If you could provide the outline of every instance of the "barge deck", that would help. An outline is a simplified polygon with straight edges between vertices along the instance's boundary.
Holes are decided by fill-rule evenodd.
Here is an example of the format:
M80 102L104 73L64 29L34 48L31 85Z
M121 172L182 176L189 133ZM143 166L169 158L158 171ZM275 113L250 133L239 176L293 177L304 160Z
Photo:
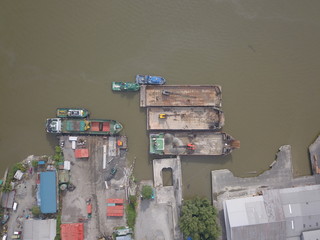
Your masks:
M226 155L231 153L233 149L240 148L240 142L229 135L225 133L219 132L190 131L185 131L181 132L177 132L149 133L149 150L150 154L161 155Z
M147 130L217 130L222 128L224 124L224 116L223 112L219 109L212 107L150 107L147 111Z
M180 106L209 106L221 108L222 104L222 97L221 86L215 85L163 85L165 86L142 85L140 89L140 107L147 107Z

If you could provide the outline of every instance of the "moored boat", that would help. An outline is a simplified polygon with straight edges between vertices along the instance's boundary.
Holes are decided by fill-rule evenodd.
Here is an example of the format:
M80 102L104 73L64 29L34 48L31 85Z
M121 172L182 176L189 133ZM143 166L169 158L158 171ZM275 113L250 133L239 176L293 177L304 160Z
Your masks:
M137 84L146 85L162 85L166 83L166 81L163 77L159 76L142 75L136 75L136 82Z
M240 142L229 135L225 133L220 132L186 131L179 131L175 132L150 133L149 136L149 150L150 154L163 155L215 155L217 156L222 155L226 155L230 153L235 149L240 148Z
M95 120L79 119L71 119L55 118L51 118L46 120L46 131L49 133L63 134L96 135L114 135L119 133L124 127L117 121L113 120L103 120L99 119Z
M139 91L140 87L140 85L136 83L126 82L112 82L112 90L115 91L121 91L125 92L134 91Z
M89 111L87 109L81 108L58 108L57 111L56 116L59 118L85 118L89 116Z

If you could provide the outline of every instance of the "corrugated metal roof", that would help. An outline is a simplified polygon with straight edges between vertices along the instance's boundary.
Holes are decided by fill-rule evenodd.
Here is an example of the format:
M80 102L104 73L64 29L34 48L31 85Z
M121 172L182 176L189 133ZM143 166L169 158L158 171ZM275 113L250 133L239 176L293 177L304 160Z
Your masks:
M257 224L253 225L243 226L232 228L231 236L232 236L231 240L285 240L286 238L286 232L285 230L286 226L284 222L272 222L274 223Z
M54 239L56 235L56 219L38 220L29 219L24 221L23 232L23 240L54 240Z
M124 202L124 200L122 199L107 199L107 203L116 203L123 204Z
M236 240L240 239L253 240L257 239L261 240L266 239L284 239L291 240L300 238L302 232L315 229L320 228L320 185L308 186L275 190L269 190L263 191L264 196L242 198L238 199L228 200L224 202L226 216L228 239Z
M4 192L2 195L1 204L3 208L5 208L12 209L16 191L10 191L12 192L7 193L9 192Z
M117 235L116 240L131 240L132 239L131 235L127 235L125 236L118 236Z
M264 201L262 196L257 196L259 197L252 197L235 199L226 201L226 205L230 222L230 226L233 227L243 226L256 224L267 223L268 219L267 218L266 210L264 205Z
M87 158L89 157L89 153L88 149L75 149L75 157L78 158Z
M84 224L82 223L73 223L69 224L61 224L61 239L64 240L83 240L84 238Z
M64 161L64 169L66 170L70 170L71 168L71 162L69 161Z
M56 172L54 171L48 171L46 172L41 172L40 175L40 193L41 203L40 208L42 213L55 213L57 210L57 197L56 176Z
M302 235L302 240L320 240L320 229L318 229L316 230L303 232Z

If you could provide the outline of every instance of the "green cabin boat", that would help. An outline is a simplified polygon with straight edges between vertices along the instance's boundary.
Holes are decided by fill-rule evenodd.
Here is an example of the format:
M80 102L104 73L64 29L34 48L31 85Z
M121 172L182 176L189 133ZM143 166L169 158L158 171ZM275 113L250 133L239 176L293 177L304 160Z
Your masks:
M51 118L46 120L46 131L49 133L61 134L90 135L115 135L119 133L124 127L117 121L113 120L103 120L99 119L95 120L83 119L71 119L55 118Z
M60 118L85 118L89 116L89 111L87 109L81 108L58 108L56 114L57 117Z
M115 91L130 92L139 91L140 89L140 85L138 83L126 82L112 82L112 90Z

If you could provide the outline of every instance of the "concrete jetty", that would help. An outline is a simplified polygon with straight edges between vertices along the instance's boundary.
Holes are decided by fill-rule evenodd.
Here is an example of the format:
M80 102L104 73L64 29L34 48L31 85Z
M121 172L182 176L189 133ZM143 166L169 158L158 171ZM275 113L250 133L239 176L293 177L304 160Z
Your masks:
M173 240L180 240L182 237L178 225L178 219L180 215L180 210L182 202L182 181L181 162L179 157L177 158L157 159L153 160L153 170L155 194L155 200L140 200L138 206L138 214L136 222L136 228L135 235L136 239ZM162 169L172 169L172 186L163 186ZM152 181L141 181L141 185L152 185Z
M243 196L252 196L259 195L263 189L287 188L288 187L311 185L316 184L315 176L306 176L297 178L293 178L292 164L291 147L290 145L280 146L277 156L277 160L271 169L256 177L246 178L235 177L230 171L226 169L213 171L211 172L212 182L212 196L213 202L221 211L222 207L222 202L227 199L235 198Z
M320 183L320 136L318 136L314 143L309 146L310 159L312 168L312 173L316 175L317 183Z

